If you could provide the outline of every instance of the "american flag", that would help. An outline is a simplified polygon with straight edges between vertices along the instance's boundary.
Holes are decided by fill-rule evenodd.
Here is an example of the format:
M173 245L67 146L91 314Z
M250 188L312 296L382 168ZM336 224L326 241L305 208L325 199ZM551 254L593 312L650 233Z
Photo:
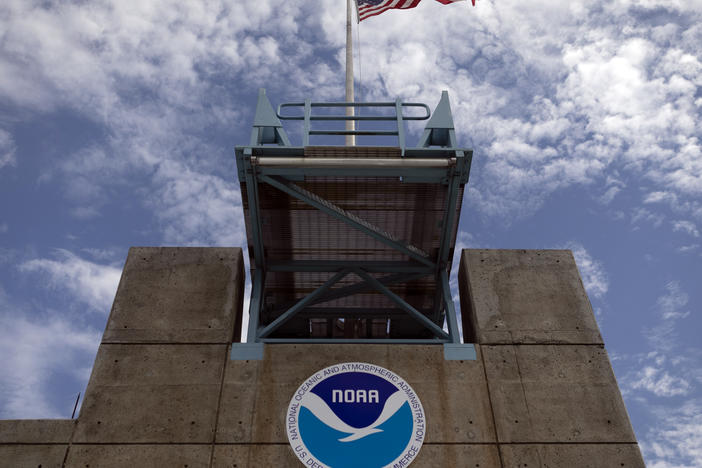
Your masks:
M408 9L416 7L419 4L420 0L357 0L358 13L359 21L379 14L389 9ZM449 4L460 0L435 0L443 4ZM475 0L471 0L473 5L475 5Z

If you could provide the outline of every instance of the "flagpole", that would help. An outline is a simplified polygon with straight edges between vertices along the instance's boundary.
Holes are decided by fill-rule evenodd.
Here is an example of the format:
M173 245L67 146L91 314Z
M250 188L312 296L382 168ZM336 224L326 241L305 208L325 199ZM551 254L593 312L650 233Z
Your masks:
M347 0L346 36L346 75L345 98L346 102L354 102L354 89L353 66L352 33L352 24L351 1L357 1L355 0ZM345 140L346 146L355 146L355 135L347 135ZM345 127L347 131L351 131L355 130L355 121L351 120L348 120ZM354 107L350 106L346 108L346 116L355 116Z

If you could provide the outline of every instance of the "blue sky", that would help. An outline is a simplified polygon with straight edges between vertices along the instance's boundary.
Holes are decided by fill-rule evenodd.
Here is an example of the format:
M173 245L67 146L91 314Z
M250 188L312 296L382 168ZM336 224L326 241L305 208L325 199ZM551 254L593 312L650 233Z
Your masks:
M428 0L412 11L389 11L360 26L360 59L356 56L357 96L364 100L406 99L435 105L443 89L449 90L460 144L475 151L470 183L465 195L458 246L489 248L570 248L576 256L648 467L702 467L702 348L700 344L702 255L702 3L698 0L482 1L444 6ZM0 418L70 417L76 393L84 390L129 245L245 246L245 236L232 147L248 142L257 89L265 86L272 102L343 99L344 1L287 2L279 0L185 2L164 0L67 2L4 0L0 6ZM409 143L418 140L418 127L410 127Z

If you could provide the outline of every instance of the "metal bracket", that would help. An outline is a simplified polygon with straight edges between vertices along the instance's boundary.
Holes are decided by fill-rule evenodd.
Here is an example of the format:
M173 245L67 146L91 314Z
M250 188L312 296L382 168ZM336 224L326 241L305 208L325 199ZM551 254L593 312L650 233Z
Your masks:
M425 127L423 135L418 146L422 147L437 146L456 148L457 147L453 120L447 91L442 91L441 99L431 117Z
M283 146L290 146L290 143L281 123L272 107L265 93L265 89L259 88L258 98L251 139L251 146L258 146L268 144L277 144Z
M477 360L477 355L475 347L473 344L444 343L444 360Z
M264 343L258 342L248 342L244 343L232 343L230 354L230 360L263 360L264 354Z

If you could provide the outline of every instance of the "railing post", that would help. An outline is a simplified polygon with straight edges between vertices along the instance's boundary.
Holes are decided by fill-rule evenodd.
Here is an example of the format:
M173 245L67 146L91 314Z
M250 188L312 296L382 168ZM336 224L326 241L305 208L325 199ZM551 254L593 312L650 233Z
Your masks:
M401 154L404 158L405 150L405 137L404 133L403 112L403 107L401 99L398 97L395 102L396 118L397 122L397 126L399 145L401 149Z

